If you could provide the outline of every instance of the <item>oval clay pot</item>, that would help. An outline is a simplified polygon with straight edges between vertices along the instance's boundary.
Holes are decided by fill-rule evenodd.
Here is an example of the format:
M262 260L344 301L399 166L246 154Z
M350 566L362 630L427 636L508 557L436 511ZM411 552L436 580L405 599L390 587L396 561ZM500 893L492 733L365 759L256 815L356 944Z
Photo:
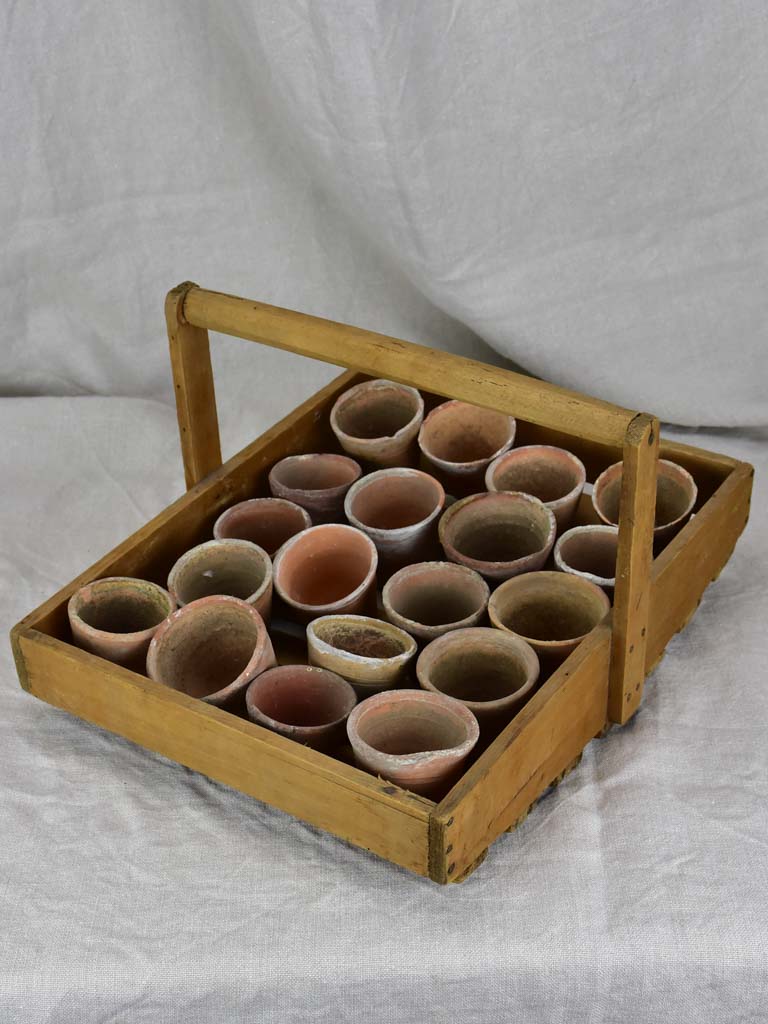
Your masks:
M269 474L269 487L273 496L289 500L309 512L314 522L322 522L340 518L343 513L344 498L348 489L363 474L359 464L346 456L330 453L290 455L274 465Z
M437 471L449 492L455 495L465 495L481 488L484 474L489 463L512 446L516 429L516 422L513 417L464 402L448 401L434 408L425 419L418 436L419 446L425 458Z
M464 762L479 738L479 726L473 714L461 703L443 695L419 690L404 689L387 691L367 698L352 711L347 722L347 731L358 765L379 776L415 793L427 796L436 796L446 791L458 777Z
M266 621L269 617L272 603L273 573L271 560L264 549L248 541L232 539L220 540L213 539L196 546L183 554L173 566L168 578L168 589L178 604L182 606L203 597L222 594L238 598L253 606Z
M654 541L668 541L690 516L697 498L697 487L693 478L684 468L668 460L658 459ZM608 525L618 525L623 471L623 463L619 462L608 467L595 481L592 494L592 503L599 518Z
M531 445L510 450L493 461L486 471L485 482L488 491L512 491L530 494L542 501L554 513L558 530L565 529L571 522L586 481L585 465L574 455L565 449L547 445Z
M225 510L215 522L213 532L216 539L237 539L250 541L264 549L271 557L287 539L313 525L311 518L305 509L291 501L279 498L256 498L243 501Z
M538 498L518 492L485 492L462 499L446 510L439 522L439 538L447 557L452 561L468 566L490 580L501 580L542 568L555 541L556 525L554 514Z
M127 577L108 577L88 583L73 594L67 605L68 617L74 640L78 646L112 662L143 672L150 641L162 622L176 609L176 602L166 590L148 581Z
M196 600L181 608L164 621L152 639L147 657L147 671L150 678L186 694L217 706L232 702L243 694L249 683L258 675L276 664L272 643L262 618L253 606L231 596L213 595Z
M275 586L278 594L300 620L306 622L323 615L342 613L365 613L375 600L375 581L378 557L375 545L365 534L351 526L338 524L326 524L313 527L289 539L278 552L274 561Z
M392 624L368 616L350 615L331 615L316 619L307 626L306 634L310 663L333 671L351 683L360 697L366 697L381 690L390 689L400 684L404 677L409 663L416 653L417 645L410 635Z
M331 426L343 450L353 456L382 467L408 464L417 434L423 420L424 404L420 393L414 388L387 380L379 379L360 383L347 390L336 400L330 415Z
M616 563L618 548L618 527L604 525L587 525L574 527L561 535L556 542L554 550L554 561L559 570L588 580L606 590L613 590L615 583Z
M383 588L382 597L384 612L388 620L421 641L430 641L447 632L476 625L485 614L490 594L489 587L481 575L465 566L450 562L419 562L402 568L389 579Z
M571 653L591 630L600 623L610 609L610 601L602 589L592 582L573 575L557 572L544 571L527 574L508 580L494 592L489 603L489 615L494 626L522 638L535 650L542 662L551 665L560 663Z
M306 665L284 665L264 672L251 682L246 692L246 706L249 717L255 722L298 742L317 749L326 749L344 737L343 726L357 699L353 688L341 676L322 668Z

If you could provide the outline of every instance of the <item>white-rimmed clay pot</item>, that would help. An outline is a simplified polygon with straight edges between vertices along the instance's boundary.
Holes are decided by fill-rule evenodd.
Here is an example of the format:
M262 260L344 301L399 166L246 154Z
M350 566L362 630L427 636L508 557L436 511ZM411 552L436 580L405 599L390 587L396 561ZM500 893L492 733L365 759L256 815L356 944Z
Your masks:
M547 445L531 445L510 450L493 461L485 473L485 483L488 491L514 491L528 493L539 499L554 513L559 531L567 528L573 517L586 481L586 472L583 463L572 453L564 449Z
M404 567L393 575L384 586L382 594L384 613L389 621L423 642L428 642L447 632L477 625L485 614L490 594L488 585L479 573L465 566L450 562L431 561L412 564Z
M495 730L510 721L532 693L539 676L539 660L531 646L520 638L493 628L477 627L453 631L434 640L424 648L417 662L417 675L422 689L440 693L461 701L476 717L481 727Z
M408 633L392 624L372 617L355 615L332 615L317 618L307 626L306 635L310 663L333 671L351 683L360 697L367 697L374 693L400 685L405 677L408 665L418 650L416 643Z
M343 678L333 672L319 667L296 664L273 668L259 675L248 687L245 698L248 715L253 721L300 743L318 749L328 749L343 739L345 723L357 700L354 690Z
M448 401L434 408L425 419L419 432L418 441L423 456L434 469L449 493L456 495L466 495L482 488L484 474L489 463L511 447L514 441L516 422L514 418L494 411L459 401Z
M416 469L406 468L390 468L371 473L357 481L347 492L344 508L348 521L369 536L376 546L383 565L390 569L421 559L433 553L436 546L437 520L444 507L445 493L441 484L433 477Z
M498 581L539 569L543 566L553 546L556 532L556 522L553 512L535 497L517 492L487 492L467 497L457 502L445 511L439 522L439 538L447 557L452 561L468 566L489 580Z
M562 534L556 542L554 550L555 564L560 571L584 578L611 592L615 586L615 577L618 548L618 528L605 525L586 525L574 527Z
M655 542L670 540L690 516L697 498L697 487L691 474L682 467L668 460L658 459L654 538ZM595 481L592 494L592 503L599 518L608 525L618 525L623 471L623 462L610 465Z
M414 443L423 419L424 403L420 393L414 388L387 380L379 379L364 382L354 386L339 396L332 409L330 417L331 426L344 452L378 466L385 467L409 464L415 447Z
M542 662L551 665L560 663L571 653L591 630L600 623L610 610L610 601L602 589L590 581L574 575L558 572L542 571L519 576L504 583L492 594L489 604L489 616L494 626L522 638L535 650Z
M345 496L349 488L363 473L357 462L346 456L330 453L316 453L289 456L281 460L273 466L269 474L269 485L272 496L286 499L305 509L316 523L325 522L342 517Z
M292 536L313 525L311 517L305 509L291 501L279 498L255 498L243 501L225 510L215 522L213 532L216 539L237 539L250 541L264 549L270 557Z
M196 546L183 554L172 567L168 579L168 588L178 605L182 606L203 597L220 594L236 597L254 606L264 619L268 620L271 610L273 582L272 561L264 549L248 541L231 539L223 540L214 539Z
M306 622L323 615L347 613L365 613L373 608L375 597L375 582L378 559L376 547L366 535L352 526L337 524L325 524L313 527L289 539L278 552L274 561L274 579L277 592L298 620Z
M276 664L273 648L263 619L253 606L231 596L215 595L196 600L179 609L163 622L150 643L147 659L147 671L150 678L186 694L217 706L229 705L242 697L249 683L258 675Z
M80 647L112 662L143 672L150 641L164 619L176 609L176 602L166 590L148 581L127 577L109 577L88 583L73 594L68 603L67 610L74 641Z
M405 689L387 691L367 698L352 711L347 722L347 732L358 765L370 772L418 794L435 797L447 791L459 775L463 764L479 738L479 727L475 716L460 702L441 694Z

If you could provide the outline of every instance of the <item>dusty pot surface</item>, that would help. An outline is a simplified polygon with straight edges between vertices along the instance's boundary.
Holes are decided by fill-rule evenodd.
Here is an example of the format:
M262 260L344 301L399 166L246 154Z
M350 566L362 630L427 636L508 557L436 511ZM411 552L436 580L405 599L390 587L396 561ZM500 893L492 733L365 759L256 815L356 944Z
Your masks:
M670 539L691 514L697 498L697 487L693 478L684 468L671 461L658 459L654 538L657 541ZM592 500L595 511L602 521L609 525L618 525L623 471L623 463L619 462L609 467L600 474L593 487Z
M316 619L307 626L307 642L310 662L337 673L352 684L359 696L364 697L381 690L390 689L401 682L408 664L416 653L417 645L409 634L391 624L372 617L355 615L331 615Z
M466 493L466 487L482 486L483 473L490 462L512 446L517 426L514 418L491 410L458 401L448 401L438 406L425 418L418 436L419 447L427 461L441 472L444 481L453 493Z
M560 536L555 544L554 553L555 564L560 571L572 574L588 580L605 589L613 589L615 585L616 562L618 549L618 528L605 525L586 525L572 528Z
M75 643L82 648L110 661L143 672L147 652L151 639L164 619L176 609L176 602L166 590L148 581L127 577L110 577L94 581L82 587L72 595L67 606L69 621Z
M341 676L322 668L305 665L286 665L268 670L252 681L246 692L246 707L250 718L255 722L298 742L323 750L343 735L343 725L358 700L353 689Z
M196 546L181 556L172 568L168 578L168 589L178 604L182 606L203 597L220 594L236 597L254 606L265 620L269 618L272 600L273 576L271 560L264 549L249 541L232 539L218 540L213 539Z
M179 609L163 622L150 643L147 659L147 672L151 678L172 688L215 705L221 705L240 695L257 675L276 664L272 643L262 618L253 606L231 596L215 595L196 600Z
M401 465L408 461L409 453L423 420L424 404L420 393L414 388L387 380L379 379L364 382L354 386L339 396L332 409L330 418L331 427L345 452L379 466Z
M540 658L551 663L557 663L565 659L594 627L598 625L610 610L610 601L602 589L592 582L574 575L557 572L542 571L528 574L508 580L494 592L489 603L489 615L494 626L524 639L536 651Z
M504 724L509 721L530 695L539 676L539 663L537 655L529 644L518 637L491 628L478 627L457 630L439 637L426 646L417 661L417 675L422 689L438 692L459 700L475 714L481 727L488 723Z
M518 492L487 492L467 497L457 502L445 511L439 523L439 538L449 560L468 566L490 580L502 580L524 573L540 569L547 559L555 540L556 524L554 514L538 498Z
M373 602L378 557L375 545L365 534L350 525L326 524L313 527L290 539L279 550L274 561L275 586L282 600L292 608L302 622L327 614L364 612Z
M339 517L343 510L344 498L348 489L363 474L359 464L347 456L327 453L288 456L274 465L269 474L269 486L273 496L289 500L308 511L315 521Z
M392 576L384 586L382 594L383 607L388 620L422 641L429 641L449 631L476 625L485 613L490 595L489 587L481 575L465 566L454 563L433 561L417 563L404 567Z
M241 502L224 511L215 522L213 532L216 539L237 539L249 541L259 546L272 556L286 540L313 525L311 518L305 509L291 501L279 498L256 498Z
M479 735L479 727L475 716L460 702L441 694L415 690L391 690L372 696L360 703L352 712L347 723L347 732L358 764L369 771L404 788L425 796L432 796L447 789L457 777L465 760L477 742Z
M564 529L571 521L586 481L585 467L575 455L565 449L546 445L531 445L510 450L493 461L486 471L485 482L488 491L515 491L530 494L542 501L555 515L558 529Z

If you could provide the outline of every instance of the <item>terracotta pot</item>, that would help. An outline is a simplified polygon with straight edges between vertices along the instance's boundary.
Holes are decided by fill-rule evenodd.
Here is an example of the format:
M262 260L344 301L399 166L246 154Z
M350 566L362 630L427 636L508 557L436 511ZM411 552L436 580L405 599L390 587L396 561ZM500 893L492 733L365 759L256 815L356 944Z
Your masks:
M418 436L419 446L428 463L434 467L448 491L454 495L463 495L482 489L484 473L490 462L512 446L517 426L514 418L488 409L457 401L448 401L436 407L425 419Z
M554 514L539 499L526 494L514 492L487 492L463 498L446 510L439 523L440 541L448 558L475 570L489 580L501 580L542 568L555 541L556 525Z
M384 612L388 620L422 641L429 641L449 631L476 625L485 613L490 593L487 583L477 572L462 565L448 562L422 562L404 567L392 576L384 586L382 596Z
M559 537L554 547L554 561L559 570L588 580L607 590L613 590L615 583L616 561L618 549L618 528L604 525L587 525L572 528Z
M692 476L680 466L668 460L658 459L654 541L666 541L672 538L690 516L697 498L697 488ZM609 525L618 525L623 469L623 463L616 463L604 470L596 480L593 488L592 501L595 511L602 521Z
M301 621L308 621L323 615L343 613L364 613L372 608L375 598L375 581L378 558L375 545L365 534L351 526L338 524L327 524L313 527L290 539L279 550L274 561L275 586L279 595Z
M207 541L189 550L176 561L168 577L168 589L178 604L182 606L203 597L220 594L236 597L253 606L266 621L271 611L273 580L272 562L264 549L248 541L231 539Z
M345 723L357 700L354 690L343 678L331 671L309 665L284 665L264 672L251 682L246 693L246 706L249 717L255 722L298 742L317 749L327 749L343 738Z
M242 696L249 683L258 675L276 664L272 643L262 618L253 606L231 596L213 595L196 600L179 609L163 622L150 643L147 659L147 671L151 678L172 688L217 706L230 705Z
M488 491L515 491L530 494L542 501L555 515L558 530L563 530L569 525L573 517L586 481L586 472L583 464L575 455L564 449L546 445L531 445L510 450L493 461L486 471L485 482Z
M417 434L423 420L424 406L423 400L417 389L387 380L378 379L364 382L354 386L339 396L332 409L330 417L331 427L345 452L378 466L394 466L408 464Z
M489 604L489 615L494 626L520 637L533 647L541 660L551 665L560 663L571 653L591 630L600 623L610 610L610 601L602 589L588 580L569 574L545 571L527 574L505 582L492 595Z
M342 517L345 494L350 486L361 476L362 470L358 463L346 456L322 453L288 456L273 466L269 474L269 486L273 496L289 500L308 511L315 522L325 522Z
M311 663L335 672L351 683L361 698L382 690L393 688L402 682L409 663L416 653L417 645L409 634L391 624L372 617L353 615L331 615L316 619L308 625L306 631L309 659Z
M110 577L94 581L82 587L71 596L67 607L69 622L75 643L80 647L110 661L143 673L150 641L164 619L176 609L176 602L168 592L154 583L129 577Z
M435 639L422 651L417 663L417 674L421 687L459 700L474 713L482 729L496 731L510 721L532 693L539 675L539 660L531 646L519 637L490 628L477 627L457 630Z
M349 522L369 536L376 546L383 564L390 570L431 554L436 546L437 520L444 507L445 495L443 488L436 479L416 469L404 468L392 468L378 471L365 476L352 485L345 498L345 513Z
M224 511L215 522L213 532L216 539L238 539L250 541L264 549L271 557L287 539L313 525L311 518L305 509L291 501L278 498L256 498L241 502Z
M464 762L478 740L479 728L475 716L460 702L439 694L416 690L391 690L369 697L353 710L347 722L347 731L357 763L368 771L401 787L426 796L436 796L446 791L459 775Z

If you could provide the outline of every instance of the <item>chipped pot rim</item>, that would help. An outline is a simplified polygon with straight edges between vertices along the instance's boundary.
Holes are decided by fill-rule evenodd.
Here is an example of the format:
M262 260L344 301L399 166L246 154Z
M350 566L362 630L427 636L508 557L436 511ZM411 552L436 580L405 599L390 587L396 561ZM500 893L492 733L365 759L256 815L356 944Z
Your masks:
M348 389L338 396L331 410L329 418L332 430L339 440L351 442L357 445L369 443L374 444L384 442L400 442L420 427L424 416L424 400L419 390L409 385L383 378L360 382ZM347 403L366 391L386 390L393 389L405 392L416 399L416 410L409 421L392 434L386 434L373 437L361 437L344 430L338 423L338 414Z

